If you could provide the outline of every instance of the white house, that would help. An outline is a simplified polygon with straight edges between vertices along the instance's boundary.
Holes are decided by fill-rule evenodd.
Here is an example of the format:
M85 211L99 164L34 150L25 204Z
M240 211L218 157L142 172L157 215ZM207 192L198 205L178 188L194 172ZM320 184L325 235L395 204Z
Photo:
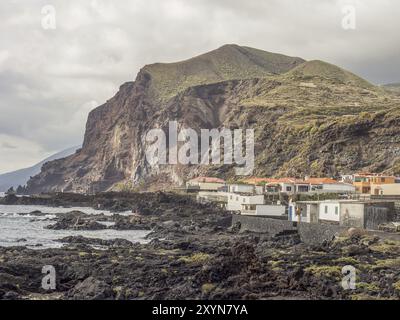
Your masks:
M355 186L351 185L353 184L346 183L342 183L338 182L339 183L335 183L323 184L322 187L322 192L331 193L355 193Z
M248 205L249 210L255 210L255 205L264 204L264 195L247 195L232 193L228 193L228 200L226 209L229 211L241 211L242 209L242 205Z
M265 192L280 192L289 194L298 193L305 193L310 191L310 187L309 183L299 179L289 178L282 178L280 179L269 179L270 181L269 182L265 184Z
M228 192L233 193L246 193L251 194L255 193L255 187L254 185L244 184L229 184L228 187Z
M324 220L322 221L327 221L340 222L340 208L341 202L337 201L326 201L319 203L319 221Z
M325 193L355 193L355 186L349 183L339 182L333 179L327 178L309 178L305 180L310 186L310 191Z
M282 205L275 205L257 204L259 205L255 205L255 210L244 210L246 209L246 205L242 205L242 207L244 206L245 207L241 212L242 215L251 215L262 216L275 217L279 218L280 217L284 217L286 214L286 207Z
M288 217L289 221L299 221L296 212L300 211L301 218L301 222L314 223L321 223L326 222L348 227L354 227L370 229L377 229L379 224L393 221L394 215L394 202L386 201L369 201L347 200L327 200L323 201L302 201L289 204Z
M288 212L288 219L289 221L298 222L298 216L295 212L300 212L300 222L313 223L318 223L318 214L319 210L318 205L318 201L310 201L306 202L304 201L302 202L298 202L294 203L294 202L289 203Z
M291 221L298 221L298 217L295 213L299 211L301 216L301 222L316 223L324 221L331 222L340 222L340 214L341 204L347 200L326 200L324 201L301 201L294 203L290 203L289 206L288 219Z
M256 185L254 186L255 190L255 194L260 195L264 194L264 186Z

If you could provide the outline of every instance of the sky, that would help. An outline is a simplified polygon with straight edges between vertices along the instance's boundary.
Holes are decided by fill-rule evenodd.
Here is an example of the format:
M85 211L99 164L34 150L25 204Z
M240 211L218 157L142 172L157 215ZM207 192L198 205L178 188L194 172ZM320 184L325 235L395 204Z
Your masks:
M400 82L400 43L398 33L400 29L400 2L396 0L172 0L1 0L0 5L0 173L29 166L56 152L82 143L88 112L113 96L121 84L135 79L137 73L144 65L157 62L172 62L186 59L230 43L249 46L273 52L302 57L307 60L318 59L339 65L377 84Z

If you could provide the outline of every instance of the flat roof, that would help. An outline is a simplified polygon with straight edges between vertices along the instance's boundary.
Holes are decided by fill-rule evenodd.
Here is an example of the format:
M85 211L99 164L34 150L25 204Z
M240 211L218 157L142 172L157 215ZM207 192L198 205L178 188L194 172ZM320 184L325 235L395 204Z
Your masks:
M368 203L392 203L396 201L392 200L383 200L385 199L379 200L362 200L342 199L338 199L336 200L330 200L310 201L302 201L292 202L295 203L312 204L331 203L361 203L359 204Z

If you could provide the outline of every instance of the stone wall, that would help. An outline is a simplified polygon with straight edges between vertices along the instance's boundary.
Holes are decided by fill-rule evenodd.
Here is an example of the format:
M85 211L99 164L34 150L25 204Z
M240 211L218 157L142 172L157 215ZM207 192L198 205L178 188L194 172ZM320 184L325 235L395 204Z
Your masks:
M301 223L297 228L296 223L289 221L279 220L261 217L249 216L233 215L232 220L232 224L234 225L239 221L241 225L241 231L248 231L265 233L271 236L274 236L284 231L291 230L297 230L301 239L304 243L315 245L321 244L325 241L329 241L342 232L349 228L333 225L317 224Z
M317 245L321 244L325 241L330 241L332 240L341 233L346 230L348 230L348 227L338 226L339 225L316 224L302 223L297 227L298 231L301 241L308 244Z
M288 230L297 230L293 222L285 220L281 220L268 218L257 216L251 216L233 215L232 220L232 225L234 225L239 221L241 225L241 231L249 231L256 232L265 233L271 236L273 236L283 231Z

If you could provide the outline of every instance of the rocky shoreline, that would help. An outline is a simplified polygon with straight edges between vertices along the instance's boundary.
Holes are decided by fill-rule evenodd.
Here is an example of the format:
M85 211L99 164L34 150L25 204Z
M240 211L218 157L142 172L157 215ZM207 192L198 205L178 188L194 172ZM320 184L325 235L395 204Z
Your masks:
M132 215L89 215L75 211L65 214L57 214L49 228L56 229L94 230L98 228L112 228L118 230L150 230L147 244L133 243L124 239L103 240L72 236L59 239L63 244L63 248L36 250L21 247L0 248L0 299L400 299L400 247L398 243L353 231L320 246L312 246L302 243L296 233L273 235L241 232L240 225L231 226L230 214L212 205L199 205L189 196L164 193L144 194L105 194L94 196L67 196L49 195L38 198L5 198L1 201L28 204L40 202L49 204L60 203L70 206L89 206L97 208L100 203L103 209L118 208L112 211L132 211ZM355 266L357 273L356 290L344 290L341 285L343 267L348 265ZM56 274L56 289L48 291L41 288L43 265L55 266Z

